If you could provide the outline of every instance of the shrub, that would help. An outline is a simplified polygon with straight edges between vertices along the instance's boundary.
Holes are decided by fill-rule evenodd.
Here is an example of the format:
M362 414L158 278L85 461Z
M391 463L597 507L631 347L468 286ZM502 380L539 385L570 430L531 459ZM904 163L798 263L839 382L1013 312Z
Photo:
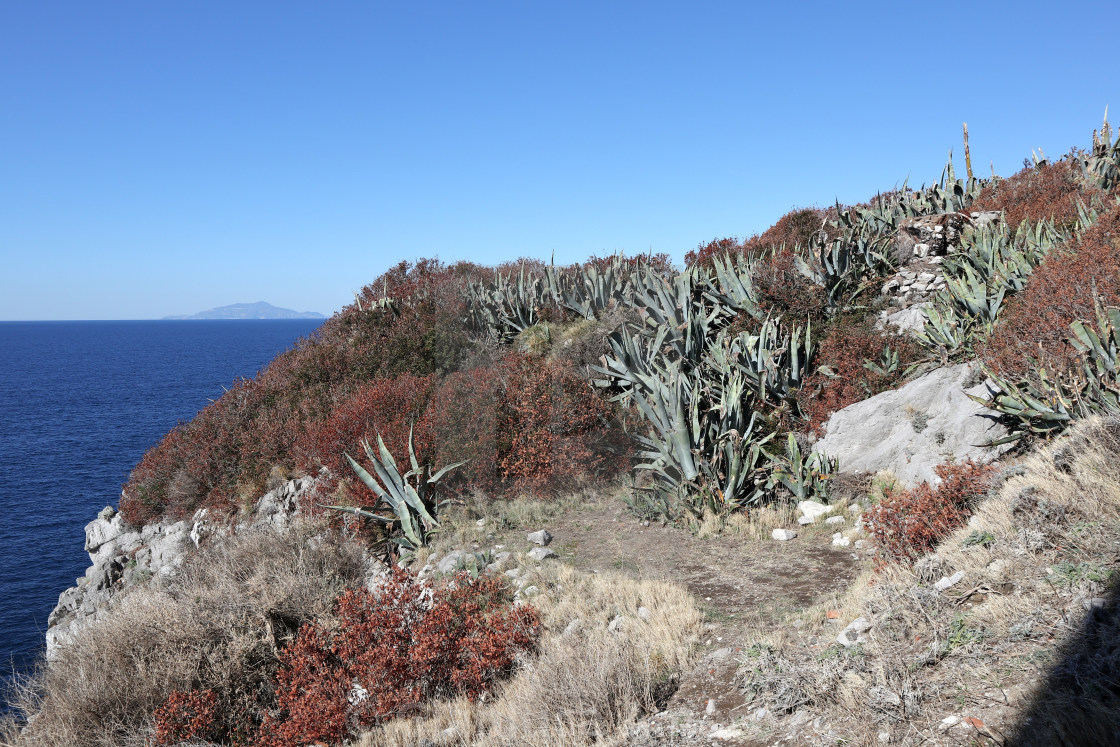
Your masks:
M702 265L707 266L711 264L712 258L721 254L746 253L755 256L763 256L777 251L782 247L792 251L796 245L806 246L814 234L821 229L826 219L834 216L834 211L814 208L795 208L779 219L776 223L761 234L757 234L742 242L733 237L712 240L706 244L702 243L694 250L687 253L685 259L686 266Z
M742 253L742 245L736 237L726 237L719 239L714 239L706 244L701 242L696 249L686 253L685 260L686 266L711 265L713 257L725 254Z
M499 372L495 366L479 366L451 374L443 379L432 395L426 417L434 449L434 464L452 463L466 460L466 464L448 475L445 481L449 489L460 494L478 491L491 495L496 495L500 487L496 430L496 416L498 405Z
M216 735L213 730L217 708L217 699L213 690L189 691L174 690L163 705L153 713L155 723L153 741L153 745L164 746L174 745L190 740L208 740Z
M996 472L990 465L978 465L969 460L960 464L942 464L934 469L941 481L935 488L925 482L911 490L890 486L884 488L884 498L865 513L865 521L879 548L881 560L900 563L913 560L931 551L944 537L965 524L975 504L986 492Z
M1087 205L1095 194L1101 194L1098 189L1085 183L1081 177L1079 167L1075 159L1066 159L1053 163L1047 163L1037 167L1031 164L1007 179L996 180L984 187L969 209L973 211L1002 210L1007 224L1015 228L1024 220L1034 223L1043 220L1054 220L1059 226L1070 227L1076 222L1078 201L1084 201Z
M765 257L758 263L754 279L760 307L775 317L782 317L787 325L804 325L808 319L816 329L823 330L827 318L828 300L826 291L799 272L796 265L794 253L790 250L776 253Z
M416 376L406 373L393 378L379 377L359 387L324 420L311 426L295 447L301 467L314 471L322 464L330 469L334 480L349 476L350 470L343 453L358 457L362 452L361 441L375 442L379 434L395 458L407 463L409 433L413 432L414 445L421 459L426 461L432 450L432 437L424 414L435 383L435 376ZM363 495L365 489L359 485L357 489Z
M80 632L74 644L62 647L48 665L37 671L10 703L24 719L34 716L16 743L22 747L143 747L161 723L170 732L194 723L200 736L212 691L216 705L207 738L223 744L245 745L253 739L265 714L275 707L274 684L279 663L277 647L292 639L303 624L330 615L341 591L365 584L365 547L323 531L323 525L299 520L283 535L265 532L234 534L203 546L189 556L178 574L158 587L136 587Z
M916 343L908 336L874 329L870 320L853 323L841 318L830 327L817 352L818 369L806 382L798 398L798 405L809 420L809 427L817 431L831 414L843 408L889 389L901 379L907 366L921 357ZM865 365L868 361L878 366L886 347L898 354L898 365L893 371L882 367L870 368Z
M1068 343L1071 323L1078 320L1090 322L1096 319L1096 300L1103 306L1120 305L1120 205L1104 213L1072 246L1053 250L1034 272L1025 288L1008 301L991 336L979 346L980 355L987 365L1005 376L1032 375L1040 363L1051 375L1077 368L1077 353ZM1098 297L1092 297L1095 286Z
M475 700L514 671L517 654L535 649L541 632L537 612L529 606L512 607L509 588L499 579L458 574L452 582L433 587L398 568L375 592L364 589L347 591L338 599L337 625L315 622L303 627L294 643L282 653L277 685L279 713L265 719L257 745L264 747L295 747L319 740L335 742L355 736L358 728L372 726L414 710L432 699L462 695Z
M602 474L611 464L611 454L616 451L620 440L611 425L613 409L603 396L566 361L558 359L540 359L515 354L503 359L500 368L501 379L496 413L497 459L499 474L509 488L537 493L550 493L570 486L572 482Z

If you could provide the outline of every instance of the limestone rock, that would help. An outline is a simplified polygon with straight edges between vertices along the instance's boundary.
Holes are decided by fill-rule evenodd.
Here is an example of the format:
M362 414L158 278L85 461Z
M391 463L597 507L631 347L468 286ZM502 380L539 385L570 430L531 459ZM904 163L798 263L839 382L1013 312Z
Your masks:
M543 547L538 547L529 551L528 556L535 560L542 561L549 558L556 558L558 557L554 551Z
M1007 429L996 419L996 413L969 399L968 395L988 396L991 391L987 382L975 384L980 369L976 364L966 363L934 370L896 390L885 392L838 411L824 425L826 436L815 444L814 450L838 459L840 471L876 473L888 469L908 488L924 481L939 482L933 468L944 461L971 459L979 463L989 462L1005 452L1009 445L990 447L984 445L1007 435Z
M866 634L872 627L870 622L866 618L860 617L853 621L838 635L837 640L840 644L847 648L855 645L866 639Z
M553 537L545 528L538 531L530 533L527 536L528 541L541 546L547 546L551 541Z
M772 539L780 541L787 541L796 538L798 535L796 531L791 529L775 529L772 533Z
M798 503L797 509L801 511L805 518L809 519L808 523L814 523L816 519L832 512L835 510L835 506L823 504L816 501L806 500Z

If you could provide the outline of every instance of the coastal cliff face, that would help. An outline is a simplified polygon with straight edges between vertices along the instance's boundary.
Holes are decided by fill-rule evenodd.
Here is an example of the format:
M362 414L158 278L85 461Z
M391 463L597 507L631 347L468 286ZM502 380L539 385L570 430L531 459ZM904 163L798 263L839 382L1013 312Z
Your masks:
M308 476L288 481L261 497L246 516L232 525L212 521L207 509L198 510L190 519L165 524L156 523L137 528L127 524L120 513L107 506L85 528L85 551L89 554L91 565L75 585L62 592L57 605L49 616L46 637L47 660L53 659L61 647L72 641L92 621L101 618L128 589L145 584L157 584L175 574L190 551L197 549L206 538L265 530L285 531L301 512L304 499L315 488L316 478Z

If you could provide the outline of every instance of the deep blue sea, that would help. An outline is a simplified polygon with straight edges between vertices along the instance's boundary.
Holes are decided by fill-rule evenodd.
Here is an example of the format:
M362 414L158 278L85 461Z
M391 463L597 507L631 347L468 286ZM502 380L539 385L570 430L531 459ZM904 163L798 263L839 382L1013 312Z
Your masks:
M84 549L84 526L105 505L117 505L122 484L145 451L178 422L189 419L239 377L252 377L280 353L314 330L322 320L236 321L0 322L0 676L5 682L13 672L27 669L43 648L47 619L61 591L74 583L90 564Z

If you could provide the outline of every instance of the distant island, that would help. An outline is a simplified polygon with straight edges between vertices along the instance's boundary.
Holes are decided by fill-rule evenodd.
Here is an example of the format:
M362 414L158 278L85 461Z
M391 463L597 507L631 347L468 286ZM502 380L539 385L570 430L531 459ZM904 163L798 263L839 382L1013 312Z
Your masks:
M164 316L163 320L216 320L255 319L259 320L270 319L326 319L323 314L316 312L299 312L289 309L277 307L262 301L254 303L239 303L215 308L192 315L184 315Z

